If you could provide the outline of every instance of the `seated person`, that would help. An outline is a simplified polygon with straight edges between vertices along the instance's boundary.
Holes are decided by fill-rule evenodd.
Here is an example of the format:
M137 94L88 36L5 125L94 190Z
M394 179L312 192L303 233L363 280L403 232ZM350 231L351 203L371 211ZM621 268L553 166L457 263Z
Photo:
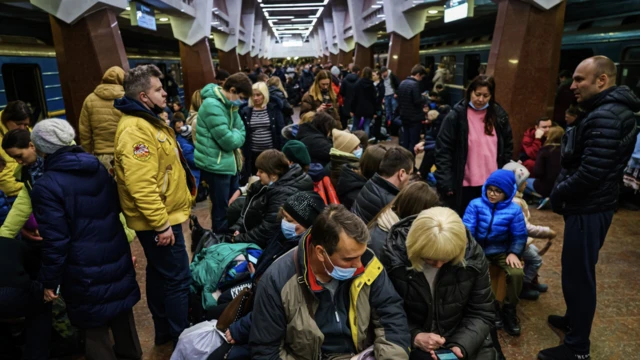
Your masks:
M360 140L355 135L345 131L335 129L332 131L333 141L333 146L330 152L330 163L326 168L325 174L330 176L332 185L336 187L339 180L341 171L344 166L348 164L358 167L358 164L362 156L363 150L360 144Z
M489 336L495 313L488 270L489 266L482 249L466 229L458 215L450 208L434 207L403 220L394 227L384 248L383 262L391 280L399 294L404 300L404 305L408 318L412 344L411 359L435 359L434 351L443 348L449 349L459 358L481 360L496 359L496 354Z
M503 308L504 328L507 333L513 336L520 336L520 331L519 321L516 315L516 307L519 302L519 295L522 290L524 275L520 258L526 245L528 234L524 217L521 208L512 200L516 194L516 182L514 172L500 169L493 172L484 184L482 197L472 200L466 209L463 219L465 225L472 235L482 247L488 260L503 270L507 277L507 290Z
M341 205L331 205L318 216L311 230L301 238L298 246L275 262L264 274L257 287L249 341L251 347L252 359L319 359L321 355L343 359L362 352L373 345L378 360L408 360L409 332L402 302L377 258L366 246L369 236L365 224Z
M530 128L526 130L521 144L519 159L529 172L533 172L533 168L539 151L543 144L545 143L547 134L553 123L551 119L545 116L537 119L535 127Z
M367 182L360 192L354 203L352 211L366 223L370 222L380 210L390 203L399 192L403 188L407 185L414 168L414 157L411 152L401 147L393 147L386 152L380 165L379 171Z
M388 148L386 144L377 144L369 147L365 150L357 166L349 164L343 167L336 188L336 192L341 204L343 204L347 209L351 209L358 195L368 180L378 172L381 162Z
M381 258L382 250L390 231L392 227L402 220L417 214L424 210L440 205L440 200L437 192L425 182L420 181L411 183L398 193L391 203L384 207L368 225L370 235L369 248L375 253L377 257Z
M318 112L313 117L313 121L306 123L302 123L299 127L296 138L307 146L311 159L311 163L320 163L324 168L330 161L330 152L333 145L330 137L333 129L337 127L336 122L332 116L324 112Z
M297 140L290 140L283 146L282 151L286 157L291 167L294 163L300 165L304 172L308 174L310 163L310 158L309 153L306 146L301 142Z
M290 196L301 191L313 191L313 182L297 163L290 167L287 158L279 150L271 149L262 152L256 160L257 174L260 179L251 185L247 193L247 197L241 213L240 217L229 230L234 233L233 241L237 243L248 242L253 243L264 249L281 228L277 218L278 211Z

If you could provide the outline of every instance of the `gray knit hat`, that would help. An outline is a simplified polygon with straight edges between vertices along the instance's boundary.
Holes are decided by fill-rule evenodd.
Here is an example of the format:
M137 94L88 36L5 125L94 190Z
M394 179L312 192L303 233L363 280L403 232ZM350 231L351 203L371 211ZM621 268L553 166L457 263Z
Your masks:
M36 124L31 133L31 140L36 148L38 150L46 154L52 154L64 147L74 145L75 133L73 128L66 119L53 118L40 121Z
M317 216L324 210L325 204L321 197L316 192L298 192L288 198L282 208L295 220L301 225L306 228L308 228L312 226Z

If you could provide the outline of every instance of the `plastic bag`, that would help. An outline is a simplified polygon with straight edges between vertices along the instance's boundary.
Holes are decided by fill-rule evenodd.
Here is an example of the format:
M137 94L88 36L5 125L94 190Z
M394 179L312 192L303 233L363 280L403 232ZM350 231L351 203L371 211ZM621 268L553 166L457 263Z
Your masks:
M212 320L199 323L183 331L179 338L179 340L170 359L173 360L196 360L201 359L206 360L210 354L226 341L216 328L217 320Z

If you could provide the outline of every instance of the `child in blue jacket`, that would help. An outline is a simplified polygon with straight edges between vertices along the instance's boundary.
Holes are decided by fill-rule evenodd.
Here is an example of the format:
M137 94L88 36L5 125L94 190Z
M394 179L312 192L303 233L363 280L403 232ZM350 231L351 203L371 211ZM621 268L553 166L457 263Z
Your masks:
M520 328L515 309L519 301L519 295L522 289L524 276L523 266L520 260L526 244L528 235L524 216L521 207L512 201L517 192L515 174L511 171L499 169L492 173L484 184L482 191L482 197L472 200L465 212L463 219L465 225L484 250L487 258L491 263L500 267L507 274L507 289L503 308L504 328L506 332L513 336L520 336Z

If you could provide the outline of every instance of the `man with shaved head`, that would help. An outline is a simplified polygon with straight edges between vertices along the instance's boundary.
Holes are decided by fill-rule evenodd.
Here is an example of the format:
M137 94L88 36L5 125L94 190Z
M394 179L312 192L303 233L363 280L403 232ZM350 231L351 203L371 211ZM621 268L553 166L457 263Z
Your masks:
M565 226L562 260L562 278L563 292L567 308L565 316L551 315L548 320L550 324L566 333L563 345L543 350L537 355L540 360L573 359L589 359L590 349L589 337L596 306L596 276L595 267L616 207L624 168L628 161L636 142L636 125L634 113L640 111L640 101L627 86L616 86L616 66L608 57L596 56L585 60L575 69L571 88L582 111L562 140L562 169L550 198L553 210L564 216Z

